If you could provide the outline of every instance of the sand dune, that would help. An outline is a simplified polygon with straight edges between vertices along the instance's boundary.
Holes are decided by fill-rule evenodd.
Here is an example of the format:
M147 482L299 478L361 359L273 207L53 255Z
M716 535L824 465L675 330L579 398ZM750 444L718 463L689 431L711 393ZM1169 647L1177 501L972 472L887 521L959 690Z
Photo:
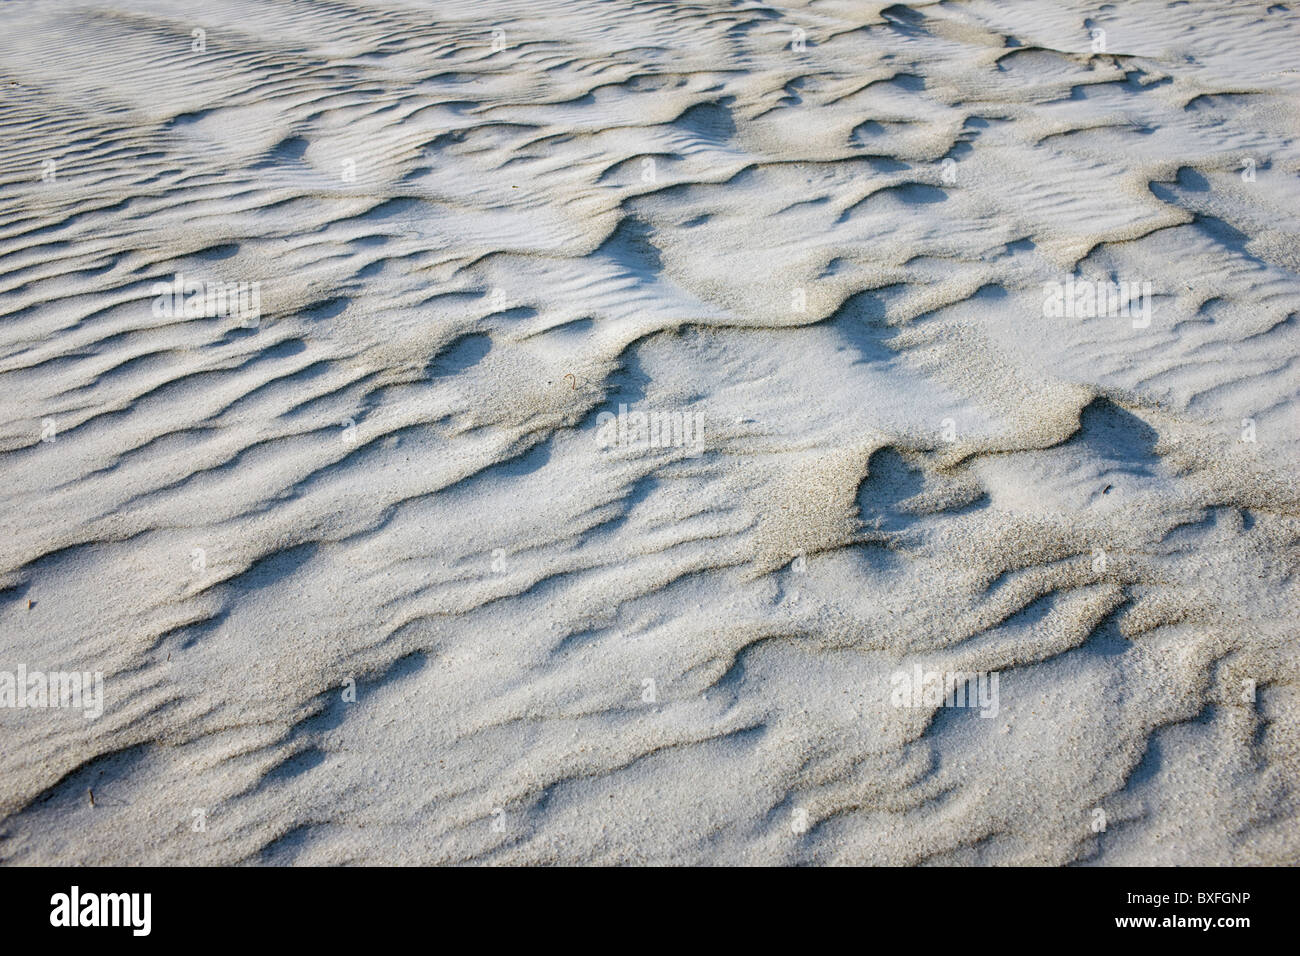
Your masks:
M1274 864L1299 862L1300 266L1300 13L1292 2L944 3L308 0L9 0L0 10L0 670L103 672L103 714L93 719L71 707L0 707L0 860L11 863L469 863ZM898 704L896 674L997 674L996 707Z

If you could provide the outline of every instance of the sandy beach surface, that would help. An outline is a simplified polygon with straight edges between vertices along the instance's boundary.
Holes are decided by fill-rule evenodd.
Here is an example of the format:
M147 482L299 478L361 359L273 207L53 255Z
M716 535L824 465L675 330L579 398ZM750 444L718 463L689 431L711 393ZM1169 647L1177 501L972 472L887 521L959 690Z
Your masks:
M1293 2L948 0L941 3L573 0L8 0L0 14L0 862L14 864L1300 864L1300 414L1300 6Z

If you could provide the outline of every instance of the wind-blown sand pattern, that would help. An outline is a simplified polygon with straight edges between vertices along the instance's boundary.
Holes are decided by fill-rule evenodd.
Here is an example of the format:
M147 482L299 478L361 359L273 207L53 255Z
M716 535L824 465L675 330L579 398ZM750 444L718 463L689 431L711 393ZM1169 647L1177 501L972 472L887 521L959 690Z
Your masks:
M1298 696L1300 384L1300 13L1291 2L1023 2L863 3L307 0L11 0L0 7L0 460L0 669L103 672L103 715L56 708L0 708L0 859L9 863L368 863L1271 864L1300 862ZM892 675L916 670L999 674L997 715L970 708L896 705ZM1149 319L1044 314L1047 282L1150 282ZM259 317L166 315L155 286L181 281L259 285ZM608 437L621 405L703 429L667 448Z

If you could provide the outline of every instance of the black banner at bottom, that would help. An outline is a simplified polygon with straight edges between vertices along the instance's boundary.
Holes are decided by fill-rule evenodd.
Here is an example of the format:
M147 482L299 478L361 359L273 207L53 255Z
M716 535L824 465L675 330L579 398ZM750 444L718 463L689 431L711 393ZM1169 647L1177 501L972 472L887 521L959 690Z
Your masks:
M966 927L1011 941L1049 938L1082 941L1097 939L1185 942L1194 935L1227 943L1250 941L1260 929L1275 935L1287 927L1281 911L1294 882L1295 870L1226 868L1142 869L889 869L817 872L758 869L653 869L620 871L461 869L188 868L172 869L0 867L0 906L7 943L112 939L126 943L187 940L338 945L375 943L376 934L470 921L495 936L555 931L562 922L569 933L621 923L636 935L670 929L683 918L715 918L719 935L770 930L773 924L804 925L811 919L877 921L881 926L930 927L946 940Z

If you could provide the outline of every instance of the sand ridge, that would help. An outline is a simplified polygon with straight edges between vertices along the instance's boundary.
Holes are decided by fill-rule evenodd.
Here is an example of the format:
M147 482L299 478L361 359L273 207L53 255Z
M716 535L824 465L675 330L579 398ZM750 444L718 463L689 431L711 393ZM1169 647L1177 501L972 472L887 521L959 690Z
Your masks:
M0 707L0 860L18 863L1296 863L1298 316L1300 312L1300 75L1287 66L1300 26L1292 3L850 3L342 2L10 1L0 11L0 359L0 672L22 665L104 673L104 715ZM891 703L891 675L915 669L1000 674L998 714ZM1150 282L1150 324L1115 315L1044 315L1045 282ZM179 276L212 287L258 283L257 317L158 314L153 287ZM619 408L704 417L702 434L678 445L597 437Z

